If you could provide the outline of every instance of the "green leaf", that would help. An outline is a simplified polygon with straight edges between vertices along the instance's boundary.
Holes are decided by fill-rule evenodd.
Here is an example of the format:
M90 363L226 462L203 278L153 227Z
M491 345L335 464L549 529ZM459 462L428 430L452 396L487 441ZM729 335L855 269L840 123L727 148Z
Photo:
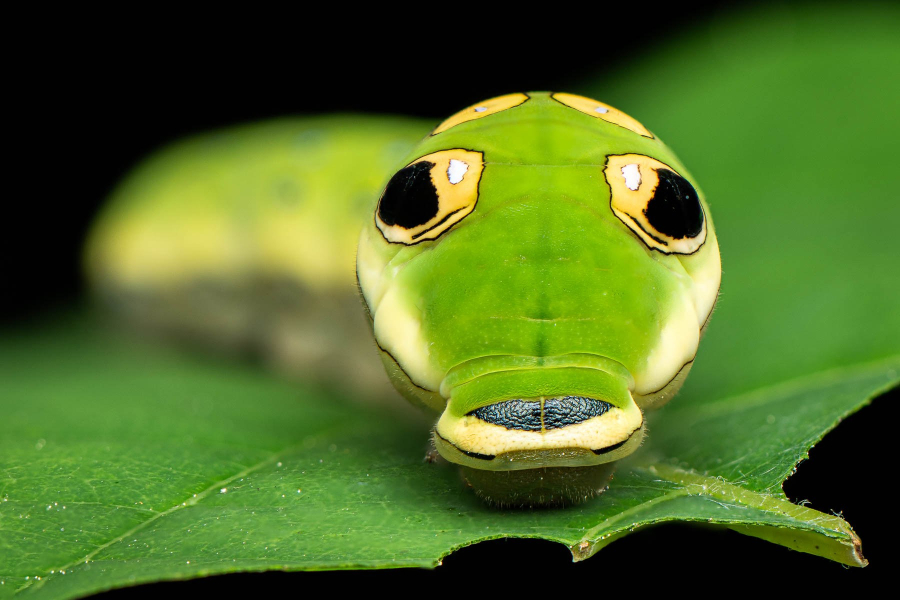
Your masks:
M615 77L586 81L580 90L630 113L669 144L700 183L707 198L721 248L723 274L721 295L694 367L679 398L716 399L807 374L900 353L900 325L897 232L900 214L894 177L881 170L896 162L900 124L895 107L900 91L900 11L896 4L804 7L774 6L724 15L641 59Z
M646 524L677 520L708 522L848 564L863 564L857 538L842 519L791 504L779 486L816 441L841 419L898 381L900 347L895 235L900 212L889 167L900 127L893 108L900 93L900 12L889 6L827 7L814 11L740 14L648 56L618 76L576 89L623 108L669 141L705 188L721 240L724 272L722 296L689 382L674 403L652 418L648 445L619 470L608 492L582 507L530 512L489 510L461 485L453 468L422 462L428 425L419 417L353 402L330 391L278 381L265 372L110 340L83 319L3 336L0 352L0 595L69 598L132 583L246 570L364 568L434 565L454 549L482 540L509 536L546 538L568 545L579 560Z
M687 402L676 404L652 423L650 447L621 468L608 492L586 505L564 510L500 511L486 507L462 486L452 465L424 462L427 423L408 414L355 403L325 390L285 383L253 368L228 365L108 338L89 322L78 320L9 337L0 346L0 377L4 382L0 441L0 595L69 598L127 584L238 571L273 569L303 570L433 566L456 548L496 537L541 537L568 545L576 559L586 558L616 539L646 525L676 520L709 522L848 564L864 564L857 537L842 519L789 503L778 485L812 444L841 418L899 380L900 357L810 377L690 409ZM678 433L703 431L702 440Z

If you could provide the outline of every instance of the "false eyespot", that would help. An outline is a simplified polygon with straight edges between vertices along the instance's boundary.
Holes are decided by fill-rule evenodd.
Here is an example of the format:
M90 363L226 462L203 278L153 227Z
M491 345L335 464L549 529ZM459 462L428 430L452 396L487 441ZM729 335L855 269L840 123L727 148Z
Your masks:
M388 242L410 245L437 238L473 211L478 199L479 184L484 167L482 153L463 149L450 149L429 154L419 158L397 172L389 181L378 203L375 216L377 227Z
M650 248L669 254L692 254L702 246L706 238L706 220L698 192L689 181L668 165L650 157L638 154L610 155L604 172L611 191L611 207L617 217L637 235Z

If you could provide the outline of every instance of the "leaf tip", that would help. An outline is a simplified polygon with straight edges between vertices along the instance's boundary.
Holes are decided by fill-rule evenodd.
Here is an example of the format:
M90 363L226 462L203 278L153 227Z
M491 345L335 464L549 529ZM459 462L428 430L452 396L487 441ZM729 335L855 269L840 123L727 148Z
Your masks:
M573 562L580 562L589 558L595 553L594 545L590 542L586 540L569 547L573 557Z
M868 560L863 556L862 551L861 539L854 533L856 532L851 532L851 538L853 557L857 561L857 566L864 567L868 565Z

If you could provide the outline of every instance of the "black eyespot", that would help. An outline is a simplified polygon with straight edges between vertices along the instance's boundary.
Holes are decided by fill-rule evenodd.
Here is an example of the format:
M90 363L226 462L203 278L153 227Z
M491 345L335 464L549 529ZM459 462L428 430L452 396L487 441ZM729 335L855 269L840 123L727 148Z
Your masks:
M649 248L667 254L689 255L696 252L704 245L707 235L707 225L701 199L698 192L689 181L668 165L647 155L633 154L609 155L604 171L605 176L610 188L610 205L615 215Z
M673 171L666 169L657 169L658 179L658 184L653 195L643 212L650 224L658 231L674 239L694 238L700 234L703 228L703 213L697 192L688 181Z
M397 172L388 183L379 204L378 215L384 224L409 229L425 224L437 215L439 208L439 198L437 190L431 178L431 171L435 166L434 162L422 161L410 165Z
M375 223L387 243L411 245L434 240L444 234L473 211L478 199L479 182L485 166L482 152L456 148L439 151L420 157L397 172L389 181L379 201L375 214Z

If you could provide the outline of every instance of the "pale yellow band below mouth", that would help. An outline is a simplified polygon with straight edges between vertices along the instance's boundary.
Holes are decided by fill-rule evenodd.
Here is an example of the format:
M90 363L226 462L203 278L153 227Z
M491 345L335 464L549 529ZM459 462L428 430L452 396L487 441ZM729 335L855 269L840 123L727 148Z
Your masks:
M593 450L582 448L569 448L522 450L513 451L491 456L463 450L441 436L435 428L433 435L433 443L443 458L455 464L483 470L500 471L518 470L553 467L577 467L592 466L617 461L631 454L640 447L643 441L645 428L642 424L623 441L603 449Z

